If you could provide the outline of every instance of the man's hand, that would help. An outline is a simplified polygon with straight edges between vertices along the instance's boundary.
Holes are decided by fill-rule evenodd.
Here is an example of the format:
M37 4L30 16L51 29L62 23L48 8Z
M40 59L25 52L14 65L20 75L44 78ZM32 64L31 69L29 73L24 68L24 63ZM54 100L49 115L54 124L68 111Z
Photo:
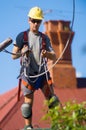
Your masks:
M47 57L47 51L46 50L42 50L42 51L41 55L42 53L42 57Z
M29 46L24 46L21 51L22 55L27 54L27 55L32 51L27 47Z
M51 60L56 61L56 56L55 52L51 51L53 52L49 52L45 50L42 50L41 55L42 53L42 57L45 57Z

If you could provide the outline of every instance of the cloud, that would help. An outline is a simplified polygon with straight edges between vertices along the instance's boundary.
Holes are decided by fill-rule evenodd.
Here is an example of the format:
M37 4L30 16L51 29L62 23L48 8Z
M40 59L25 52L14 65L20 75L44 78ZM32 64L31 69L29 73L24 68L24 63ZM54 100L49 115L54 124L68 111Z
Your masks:
M82 73L80 72L76 72L76 77L82 77Z

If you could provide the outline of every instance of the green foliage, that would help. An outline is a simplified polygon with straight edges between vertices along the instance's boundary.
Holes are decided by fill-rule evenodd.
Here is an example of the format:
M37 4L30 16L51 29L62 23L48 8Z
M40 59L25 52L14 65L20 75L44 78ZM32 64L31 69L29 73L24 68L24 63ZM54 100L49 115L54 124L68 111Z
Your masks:
M50 121L51 126L51 130L86 130L86 102L78 103L75 101L71 102L66 102L62 108L60 107L62 106L58 105L51 109L49 109L46 115L44 115L42 119L48 121L46 120ZM52 101L47 101L46 104L49 105L49 103Z

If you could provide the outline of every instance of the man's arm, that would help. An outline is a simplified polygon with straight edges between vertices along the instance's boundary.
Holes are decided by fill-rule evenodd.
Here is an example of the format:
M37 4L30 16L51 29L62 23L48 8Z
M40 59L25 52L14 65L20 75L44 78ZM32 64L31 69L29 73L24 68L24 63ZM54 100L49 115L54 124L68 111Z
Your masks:
M12 52L13 53L15 54L12 54L12 59L16 59L20 57L21 57L21 53L20 48L14 45Z

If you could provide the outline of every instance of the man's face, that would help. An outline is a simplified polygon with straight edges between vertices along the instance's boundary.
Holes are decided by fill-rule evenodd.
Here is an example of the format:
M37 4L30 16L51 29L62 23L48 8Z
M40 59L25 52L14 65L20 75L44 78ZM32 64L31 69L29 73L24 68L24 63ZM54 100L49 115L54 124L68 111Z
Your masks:
M38 32L39 27L42 21L42 20L35 19L29 18L30 30L34 32Z

